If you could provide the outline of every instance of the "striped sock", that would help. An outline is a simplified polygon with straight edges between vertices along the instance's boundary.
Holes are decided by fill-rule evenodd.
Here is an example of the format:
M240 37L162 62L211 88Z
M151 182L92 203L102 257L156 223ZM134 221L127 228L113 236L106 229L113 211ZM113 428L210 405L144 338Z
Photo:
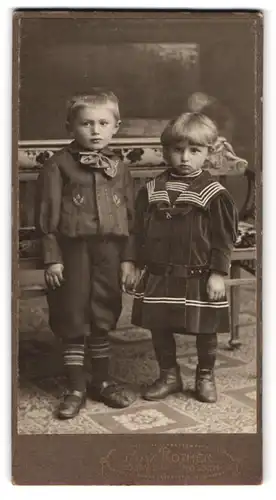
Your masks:
M108 379L109 375L109 363L110 345L108 337L108 333L105 331L97 332L97 334L91 336L88 341L88 352L92 370L92 378L96 383L100 383Z
M66 376L68 381L69 389L72 390L84 391L86 387L85 373L84 368L84 339L85 338L81 337L73 340L69 343L64 344L63 349L63 354L64 364Z

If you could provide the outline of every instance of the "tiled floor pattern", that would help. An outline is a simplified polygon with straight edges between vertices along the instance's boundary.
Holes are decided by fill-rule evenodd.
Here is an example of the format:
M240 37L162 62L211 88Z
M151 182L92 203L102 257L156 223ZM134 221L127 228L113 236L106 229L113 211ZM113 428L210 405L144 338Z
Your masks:
M116 410L108 408L102 404L88 400L86 407L75 419L68 421L58 421L53 414L64 384L60 372L60 353L51 343L45 343L33 338L23 338L20 347L20 389L18 393L18 432L24 434L85 434L170 433L256 433L257 377L256 354L256 337L254 291L249 289L244 292L240 317L242 346L240 350L232 351L228 348L229 335L220 336L216 370L216 378L219 397L217 403L210 405L201 403L195 400L193 391L196 361L195 338L177 335L177 351L184 387L183 393L171 396L161 402L146 402L138 395L137 401L129 408L122 410ZM121 324L120 328L113 333L111 369L113 376L128 383L139 392L139 387L150 382L158 375L157 365L148 333L131 328L126 324Z

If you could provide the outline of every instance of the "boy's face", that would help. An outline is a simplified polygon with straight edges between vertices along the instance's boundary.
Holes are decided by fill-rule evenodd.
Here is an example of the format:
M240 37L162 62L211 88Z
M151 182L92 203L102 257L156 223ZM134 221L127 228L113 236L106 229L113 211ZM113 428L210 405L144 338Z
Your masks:
M208 147L206 146L195 145L186 141L181 141L176 144L165 149L165 157L168 163L172 166L174 170L183 175L188 175L197 171L201 169L204 163L208 156Z
M109 144L113 136L118 130L120 123L115 117L112 111L104 105L87 105L79 109L69 125L69 129L70 133L78 143L84 150L101 150Z

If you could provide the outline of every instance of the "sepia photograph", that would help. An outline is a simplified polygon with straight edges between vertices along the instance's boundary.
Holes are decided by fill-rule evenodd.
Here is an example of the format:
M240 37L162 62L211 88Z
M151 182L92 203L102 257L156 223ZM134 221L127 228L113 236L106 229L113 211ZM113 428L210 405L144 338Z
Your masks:
M21 11L15 14L14 25L16 70L14 102L17 122L14 142L17 153L14 169L18 185L15 266L17 283L15 333L16 362L14 368L15 402L13 409L17 436L60 435L73 436L106 435L105 442L117 434L117 449L120 438L126 435L168 436L237 435L259 435L260 429L261 327L257 244L260 233L261 107L262 18L258 12L138 12L105 13L69 11L65 13ZM101 463L113 471L126 467L125 454L121 460L107 447Z

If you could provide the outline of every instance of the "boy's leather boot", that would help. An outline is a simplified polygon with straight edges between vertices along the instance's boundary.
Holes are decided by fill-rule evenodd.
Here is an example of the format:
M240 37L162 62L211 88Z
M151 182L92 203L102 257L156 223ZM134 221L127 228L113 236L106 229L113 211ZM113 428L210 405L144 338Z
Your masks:
M199 401L207 403L215 403L217 400L217 394L215 382L214 371L213 369L203 369L197 366L196 373L196 382L195 386L196 396Z
M180 392L182 391L183 387L182 381L180 373L180 368L177 364L175 367L168 369L160 369L160 377L150 386L146 389L142 395L144 399L152 401L159 400L166 398L168 395Z
M109 371L109 350L110 348L108 336L108 332L103 330L97 330L89 340L88 351L91 364L91 371L92 379L88 387L88 396L95 401L101 402L110 407L115 408L126 408L135 402L136 398L135 392L130 388L122 384L115 381L110 378Z
M76 417L79 413L81 409L85 406L86 400L86 391L81 391L74 390L65 392L61 400L57 411L57 415L59 419L70 419Z
M99 382L92 382L89 387L88 390L89 397L95 401L101 402L108 406L112 408L125 408L129 406L134 403L136 399L136 395L133 390L124 385L110 379Z

